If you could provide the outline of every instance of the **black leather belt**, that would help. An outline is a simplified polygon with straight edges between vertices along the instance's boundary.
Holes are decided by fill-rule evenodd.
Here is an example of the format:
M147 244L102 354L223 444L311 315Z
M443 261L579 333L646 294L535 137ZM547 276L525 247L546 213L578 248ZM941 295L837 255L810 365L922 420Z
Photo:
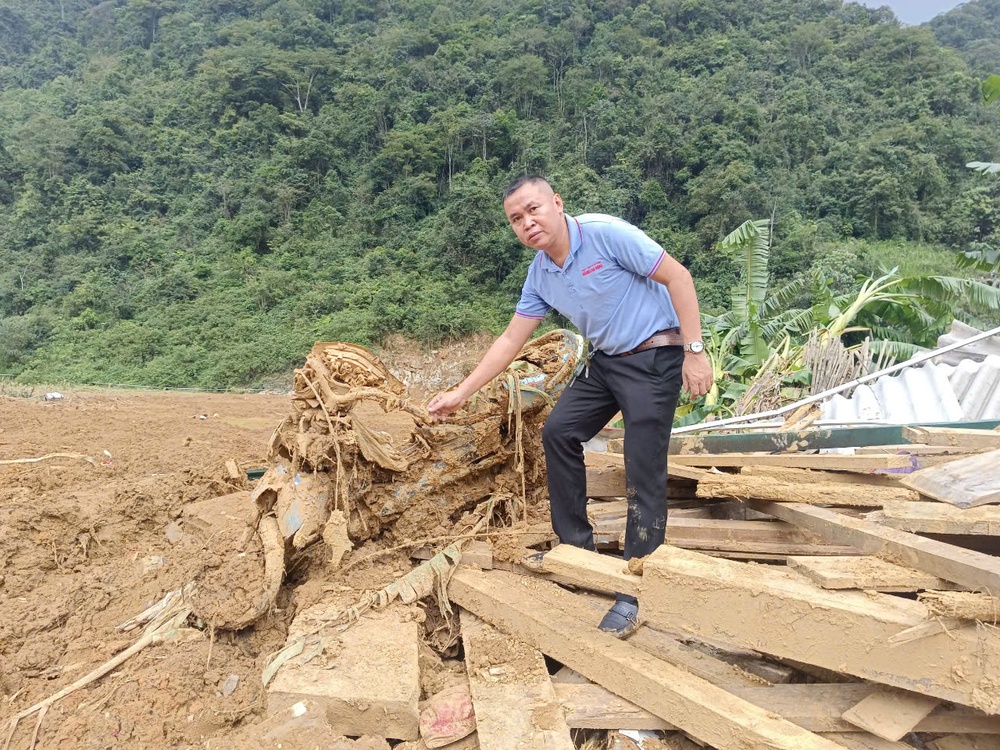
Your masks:
M612 356L622 357L646 350L666 346L684 346L684 342L679 329L677 327L658 331L631 350Z

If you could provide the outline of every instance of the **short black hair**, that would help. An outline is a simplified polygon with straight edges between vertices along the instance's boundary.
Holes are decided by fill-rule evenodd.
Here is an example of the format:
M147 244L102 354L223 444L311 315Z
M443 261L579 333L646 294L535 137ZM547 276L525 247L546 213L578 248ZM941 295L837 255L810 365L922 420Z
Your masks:
M502 204L512 195L522 187L527 184L535 184L540 182L548 185L546 178L536 174L527 174L517 178L510 183L503 193L502 198Z

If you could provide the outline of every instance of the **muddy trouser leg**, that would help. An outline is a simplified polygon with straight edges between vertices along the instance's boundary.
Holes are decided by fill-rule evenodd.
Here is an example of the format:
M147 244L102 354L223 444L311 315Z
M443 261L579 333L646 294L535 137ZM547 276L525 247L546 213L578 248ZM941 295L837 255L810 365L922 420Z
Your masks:
M562 394L547 419L542 431L553 529L561 542L590 550L595 549L592 527L587 517L586 473L582 444L596 435L619 409L614 397L604 383L600 369L591 363L588 375L580 374Z
M624 549L624 560L648 555L664 542L667 512L667 454L674 414L682 382L683 350L679 347L660 347L620 358L609 358L607 381L622 410L625 426L624 451L628 508ZM636 604L636 598L620 594L616 598Z

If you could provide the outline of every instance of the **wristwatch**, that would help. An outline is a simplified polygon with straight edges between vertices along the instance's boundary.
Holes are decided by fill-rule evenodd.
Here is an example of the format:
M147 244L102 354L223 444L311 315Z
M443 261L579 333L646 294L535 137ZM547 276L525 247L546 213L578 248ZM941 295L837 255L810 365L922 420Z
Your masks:
M696 354L702 353L704 350L704 345L703 341L699 340L694 340L684 345L683 350L686 352L690 352Z

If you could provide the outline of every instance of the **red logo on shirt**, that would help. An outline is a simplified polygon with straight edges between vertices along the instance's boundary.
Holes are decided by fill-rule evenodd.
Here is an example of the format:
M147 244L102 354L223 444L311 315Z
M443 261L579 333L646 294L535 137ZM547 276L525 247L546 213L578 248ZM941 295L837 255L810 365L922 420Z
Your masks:
M583 269L582 274L584 277L599 270L603 268L603 261L599 261Z

